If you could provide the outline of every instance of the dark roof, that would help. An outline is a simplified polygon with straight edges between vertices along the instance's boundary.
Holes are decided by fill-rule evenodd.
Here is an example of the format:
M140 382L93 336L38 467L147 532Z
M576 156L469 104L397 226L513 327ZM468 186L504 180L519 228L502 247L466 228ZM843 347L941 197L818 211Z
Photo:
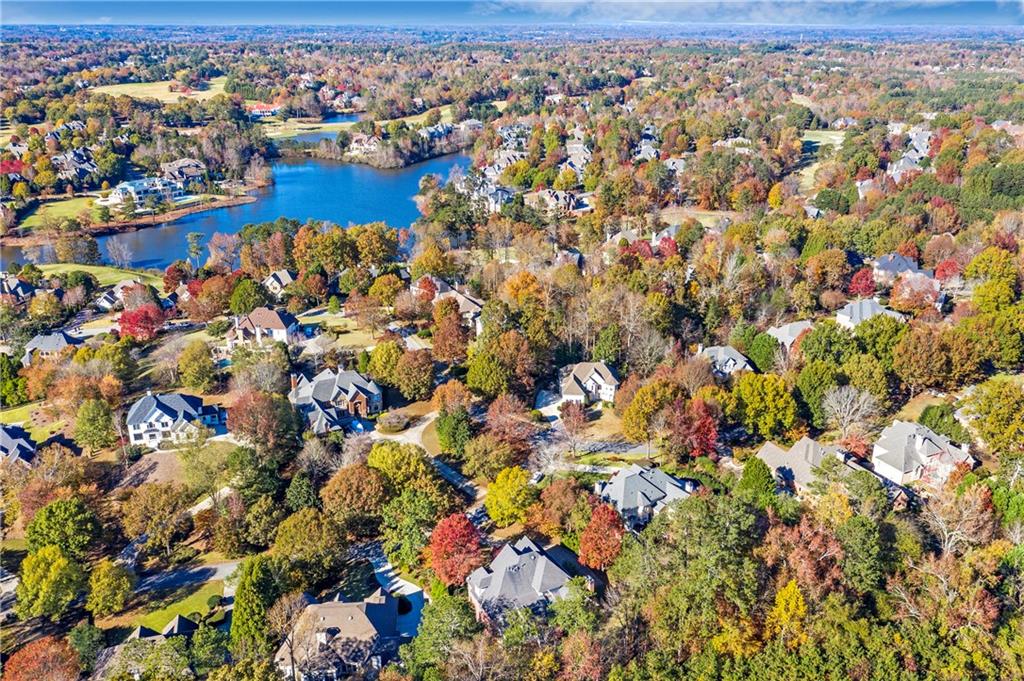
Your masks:
M182 420L191 421L198 419L203 411L203 403L201 398L194 396L174 393L159 395L147 395L141 398L134 403L128 413L126 421L129 426L147 423L162 414L167 416L174 421Z
M4 424L0 428L0 455L7 461L20 461L29 465L34 459L36 454L36 444L29 434L21 426Z

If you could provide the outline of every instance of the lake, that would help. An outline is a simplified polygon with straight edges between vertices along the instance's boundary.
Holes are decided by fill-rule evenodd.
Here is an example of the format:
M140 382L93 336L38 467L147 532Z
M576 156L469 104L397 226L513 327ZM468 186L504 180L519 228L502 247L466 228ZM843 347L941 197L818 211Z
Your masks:
M323 139L333 140L337 138L338 130L328 130L326 131L320 131L301 133L287 139L297 142L318 143ZM356 122L362 119L363 114L359 113L348 113L346 114L334 114L324 118L324 122L329 123Z
M397 228L407 227L420 216L413 198L418 191L420 179L426 174L438 174L446 181L453 167L469 168L469 156L453 154L398 169L379 169L363 165L311 159L277 161L272 165L275 184L255 193L260 199L249 204L197 213L160 226L144 228L137 231L97 238L101 254L106 255L106 242L114 240L125 243L133 252L133 264L138 267L163 269L172 262L186 257L186 234L199 231L208 239L214 232L235 233L248 223L271 221L283 216L304 221L308 219L328 220L343 226L380 221ZM21 258L20 248L5 246L0 254L4 264Z

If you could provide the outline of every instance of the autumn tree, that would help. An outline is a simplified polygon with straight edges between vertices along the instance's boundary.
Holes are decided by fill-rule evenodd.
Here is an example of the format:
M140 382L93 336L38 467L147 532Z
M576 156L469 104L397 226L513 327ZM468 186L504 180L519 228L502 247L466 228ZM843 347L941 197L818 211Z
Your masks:
M19 618L47 617L54 621L58 621L78 597L85 584L85 578L81 566L71 558L67 556L56 546L47 546L29 554L22 563L16 591L17 600L14 608Z
M413 401L426 399L430 394L433 387L433 360L430 350L408 350L399 359L394 370L394 384L405 398Z
M733 390L744 425L751 431L766 439L773 437L792 427L796 419L796 403L781 377L773 374L756 374L748 373L739 377Z
M622 520L612 506L608 504L601 504L594 508L590 521L580 538L580 561L586 566L602 570L607 568L619 555L625 530Z
M96 617L106 617L123 611L135 589L135 575L125 567L108 559L103 559L94 566L89 578L89 591L86 602L86 609Z
M587 423L587 417L585 409L581 403L574 400L568 400L559 405L559 417L570 444L571 453L575 455L578 441L586 427Z
M795 580L790 580L785 586L776 593L775 604L769 612L766 621L766 628L769 634L779 638L787 648L794 648L800 645L808 638L804 628L804 622L807 616L807 607L803 596Z
M654 422L655 416L677 396L677 387L665 381L655 381L640 388L623 414L623 433L627 439L636 442L650 441L655 433Z
M53 634L29 642L11 655L4 665L4 678L9 681L75 681L80 677L79 658L67 641L58 639Z
M528 509L534 498L534 489L529 483L529 474L526 470L519 467L510 467L501 471L490 486L484 502L489 516L499 527L505 527L525 520Z
M440 361L452 365L464 361L466 357L467 339L467 334L463 326L461 317L456 314L448 314L436 326L432 338L433 342L432 351L434 356Z
M188 344L182 352L178 361L179 376L183 386L203 392L209 392L217 384L217 367L213 360L210 350L206 343L201 340L195 340Z
M119 321L119 327L121 335L143 343L153 340L165 320L165 315L158 305L151 303L131 310L126 310L121 313Z
M433 530L426 551L429 566L443 583L449 586L461 585L472 571L484 564L485 556L480 534L477 529L464 513L455 513L441 520Z
M228 426L232 433L253 445L259 451L267 454L269 458L275 459L296 449L298 444L299 422L295 411L290 402L283 395L271 394L256 390L246 390L228 411Z
M707 402L700 398L689 400L679 397L674 400L666 410L666 429L668 434L665 440L665 450L676 462L681 461L686 457L696 458L715 454L718 437L718 425L715 417Z
M338 470L320 491L324 513L332 518L339 526L347 528L357 534L363 535L372 534L379 523L381 512L389 497L386 478L381 472L362 463L355 463Z
M822 411L828 423L839 430L842 438L846 438L853 430L863 425L877 415L879 411L878 402L871 394L850 385L831 387L822 398Z
M163 550L165 557L170 557L174 542L190 528L191 520L187 512L192 500L185 487L176 483L167 483L146 483L134 489L121 508L122 523L125 531L131 537L147 536L147 546L157 546Z

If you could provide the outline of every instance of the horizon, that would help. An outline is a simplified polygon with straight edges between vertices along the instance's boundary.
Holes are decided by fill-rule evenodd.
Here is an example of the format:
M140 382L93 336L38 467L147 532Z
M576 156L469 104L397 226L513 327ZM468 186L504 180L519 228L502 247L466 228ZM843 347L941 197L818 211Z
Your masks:
M365 0L305 0L284 4L270 0L186 0L182 2L155 0L142 4L121 0L102 2L94 0L5 0L0 6L4 26L118 26L257 27L266 26L313 27L340 27L347 26L425 28L467 28L531 26L547 28L562 26L633 27L674 29L705 26L856 29L902 28L947 29L1021 28L1024 24L1024 2L999 0L902 0L894 2L838 0L726 0L720 3L703 0L621 2L600 0L575 0L556 2L517 0L386 0L378 3Z

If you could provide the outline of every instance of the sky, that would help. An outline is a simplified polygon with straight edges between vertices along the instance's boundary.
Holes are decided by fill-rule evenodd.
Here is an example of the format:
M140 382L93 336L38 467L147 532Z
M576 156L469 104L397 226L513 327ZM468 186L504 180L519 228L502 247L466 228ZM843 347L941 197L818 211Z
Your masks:
M781 25L881 26L939 25L944 26L1024 26L1024 0L573 0L104 0L0 0L0 24L80 24L285 25L480 26L570 24L702 24L707 23Z

